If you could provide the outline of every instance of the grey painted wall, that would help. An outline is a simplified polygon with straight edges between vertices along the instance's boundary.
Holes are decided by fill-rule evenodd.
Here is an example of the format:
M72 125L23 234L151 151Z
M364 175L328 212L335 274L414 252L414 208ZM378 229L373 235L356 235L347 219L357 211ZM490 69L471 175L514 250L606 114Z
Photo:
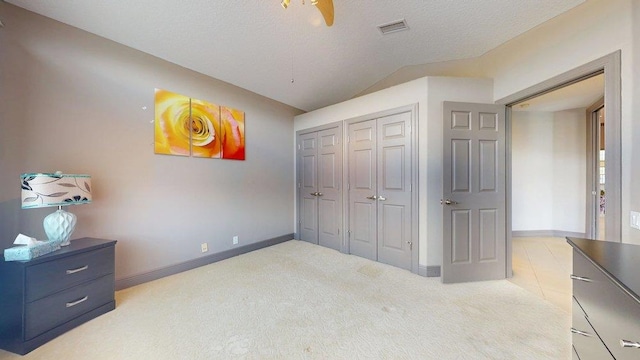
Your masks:
M0 248L8 247L19 232L43 239L42 218L55 209L20 210L19 173L63 170L68 173L87 173L93 175L94 203L70 208L78 217L78 225L73 237L93 236L118 240L116 259L116 278L129 277L232 248L232 235L239 235L240 246L295 232L291 221L294 217L293 196L294 181L293 142L293 118L301 111L223 82L213 79L146 54L1 2L0 17L5 24L0 35ZM154 88L160 88L244 110L246 118L246 161L217 160L153 155ZM209 252L203 255L199 249L202 242L208 242Z

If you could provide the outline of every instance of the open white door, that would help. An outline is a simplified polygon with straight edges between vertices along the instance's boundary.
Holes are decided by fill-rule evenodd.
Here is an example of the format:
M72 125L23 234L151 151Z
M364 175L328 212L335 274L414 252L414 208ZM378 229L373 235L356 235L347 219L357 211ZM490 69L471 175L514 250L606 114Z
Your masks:
M442 282L447 283L502 279L506 277L506 208L505 204L506 162L505 144L506 138L505 123L505 107L501 105L466 103L444 102L443 195L443 249Z

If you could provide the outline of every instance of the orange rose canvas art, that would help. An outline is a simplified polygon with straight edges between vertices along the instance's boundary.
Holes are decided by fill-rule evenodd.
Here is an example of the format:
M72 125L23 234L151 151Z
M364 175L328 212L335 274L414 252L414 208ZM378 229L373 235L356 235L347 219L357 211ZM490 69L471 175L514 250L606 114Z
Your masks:
M155 137L154 150L156 154L162 154L240 160L245 160L245 115L243 111L225 106L221 106L202 100L195 99L165 90L155 89Z
M222 147L223 145L222 158L226 159L243 160L245 159L245 137L244 124L244 112L224 106L221 109L221 119L223 134Z
M192 155L196 157L217 158L221 158L221 152L222 132L220 122L220 106L201 100L191 99L191 143Z
M164 90L156 89L155 94L155 133L154 150L156 154L164 154L186 156L190 156L190 147L191 139L190 130L191 106L189 97Z

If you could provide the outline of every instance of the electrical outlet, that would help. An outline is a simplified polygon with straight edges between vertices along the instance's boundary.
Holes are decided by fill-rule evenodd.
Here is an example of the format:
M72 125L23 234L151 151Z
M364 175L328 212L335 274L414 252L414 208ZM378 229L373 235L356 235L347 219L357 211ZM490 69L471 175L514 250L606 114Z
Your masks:
M237 245L239 241L237 234L236 236L233 236L233 245Z
M206 243L202 243L201 246L201 252L204 253L208 251L208 244Z

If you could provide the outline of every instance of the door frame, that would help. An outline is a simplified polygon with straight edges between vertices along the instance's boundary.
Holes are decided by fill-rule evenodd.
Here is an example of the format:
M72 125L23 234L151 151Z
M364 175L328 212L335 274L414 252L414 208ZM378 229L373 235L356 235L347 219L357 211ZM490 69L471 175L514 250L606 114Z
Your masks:
M588 78L599 73L604 73L605 79L605 143L611 146L607 148L605 170L615 181L608 181L607 191L608 195L607 215L605 219L605 239L621 242L621 150L621 50L609 54L537 84L496 101L497 104L506 105L506 152L507 156L506 165L506 224L507 277L512 277L512 223L512 163L511 148L512 106L516 104Z
M298 154L301 145L299 142L299 136L328 129L337 128L339 133L343 134L343 121L338 121L332 123L296 131L295 158L295 168L296 168L294 181L295 187L295 200L296 208L295 213L296 217L294 223L296 231L294 235L294 239L300 239L301 216L300 212L302 211L301 200L300 194L301 190L298 186L299 181L301 177L302 166ZM341 229L341 235L344 236L344 212L343 215L338 221L339 229ZM344 187L343 185L339 192L341 197L340 202L344 204ZM344 161L343 165L340 169L340 171L344 172ZM341 252L344 252L344 247L341 245ZM343 150L344 152L344 145L345 141L342 141Z
M585 229L587 238L597 239L599 230L598 225L598 218L599 212L597 209L599 206L599 196L597 192L599 189L599 146L600 142L599 135L599 120L594 118L595 112L604 106L604 96L586 109L586 124L587 160L586 164L587 172L586 211Z
M348 146L349 142L347 141L349 125L360 122L397 114L406 112L410 112L411 116L411 154L412 158L411 163L412 169L411 174L412 202L411 209L412 213L411 224L412 257L411 272L419 274L419 256L420 250L419 233L419 216L418 211L419 191L418 180L419 166L418 137L418 114L419 108L417 103L373 113L344 120L343 133L343 190L342 194L343 204L343 224L349 224L349 206L347 186L344 184L348 184L349 166ZM349 246L349 228L343 231L342 245L343 253L350 253Z

